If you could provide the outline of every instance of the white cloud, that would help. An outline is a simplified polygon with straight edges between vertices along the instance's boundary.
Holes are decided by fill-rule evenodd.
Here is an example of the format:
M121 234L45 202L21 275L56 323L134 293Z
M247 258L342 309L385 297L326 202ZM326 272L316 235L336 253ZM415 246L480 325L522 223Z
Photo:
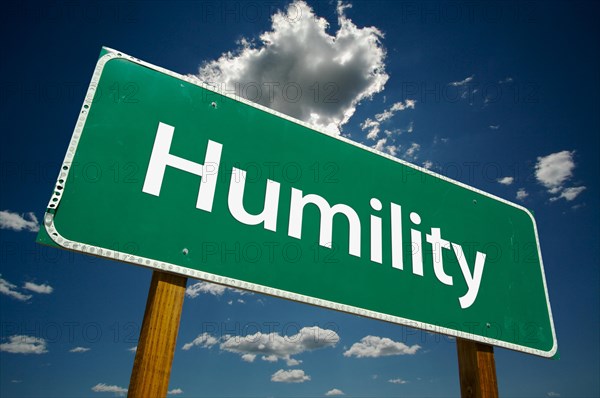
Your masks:
M513 82L513 78L509 76L505 78L497 82L500 84L512 83Z
M521 188L517 191L516 195L516 199L522 201L529 196L528 192L523 188Z
M415 107L416 100L408 99L403 102L401 101L394 104L389 108L381 113L375 115L375 120L368 118L362 123L360 125L362 131L368 130L367 139L371 139L375 140L379 135L381 123L393 117L396 112L405 110L406 109L414 109ZM411 120L407 129L385 130L385 134L389 137L396 132L400 134L405 131L411 133L413 132L414 124Z
M187 287L185 294L188 297L193 299L197 297L201 294L208 294L216 296L221 296L227 291L234 292L241 295L252 295L252 293L211 283L209 282L199 282L194 284ZM238 300L238 302L243 302L243 300Z
M182 349L187 351L188 350L195 346L199 346L205 348L210 348L218 343L218 339L205 332L197 337L191 342L183 345Z
M375 358L384 356L403 355L414 355L421 347L418 345L408 346L401 342L397 342L387 338L383 338L369 335L361 339L360 342L354 343L343 355L347 357L356 356L354 357L361 358L370 357Z
M26 282L23 287L24 289L32 291L39 294L48 294L52 293L54 289L49 285L45 284L43 284L39 285L31 282Z
M224 293L227 288L225 286L214 284L207 282L199 282L194 284L187 287L186 290L185 295L190 298L194 298L198 297L202 293L206 294L210 294L216 296L220 296Z
M30 219L26 221L24 213L20 215L7 210L3 211L0 211L0 229L10 229L16 231L20 231L24 230L32 232L39 232L39 223L37 218L33 212L29 212L25 215Z
M396 384L407 384L408 382L400 378L395 378L397 379L392 379L388 380L389 383Z
M206 333L201 334L193 341L184 345L181 349L188 350L194 346L209 348L220 342L219 346L221 350L239 354L244 362L253 362L259 355L262 361L275 362L282 360L289 366L296 366L302 362L291 357L308 351L335 346L339 340L339 335L332 330L315 327L303 327L297 334L289 336L282 336L275 332L266 334L259 332L255 334L244 336L238 336L226 335L218 339Z
M81 353L86 352L91 350L90 348L84 347L76 347L70 350L69 351L69 352L74 353Z
M178 395L183 393L184 392L183 390L179 388L174 388L176 389L169 390L167 393L167 395Z
M567 201L571 201L575 199L579 194L583 192L586 188L585 186L580 186L578 187L572 187L566 188L561 192L560 196L556 197L550 198L550 201L554 201L558 200L562 198L566 199Z
M417 153L420 149L421 146L418 144L413 142L410 147L406 150L404 157L410 160L415 160L417 157Z
M364 122L360 124L361 130L368 130L367 137L367 139L376 139L380 131L380 123L369 118L367 118Z
M220 349L226 351L240 354L245 361L251 357L244 358L244 355L260 355L262 360L273 362L280 359L286 361L290 367L296 365L300 362L290 357L305 352L335 346L339 340L339 335L334 331L320 328L316 327L303 327L296 335L288 336L282 336L275 332L267 334L258 332L256 334L244 336L224 336L220 345Z
M2 278L0 273L0 293L8 296L20 301L25 301L29 300L33 296L24 294L16 290L17 286L13 284Z
M42 354L47 353L47 344L45 340L46 339L23 335L13 335L8 338L10 342L0 344L0 351L17 354Z
M425 160L427 161L423 162L423 168L430 170L433 166L433 163L429 160Z
M457 81L449 83L449 85L457 87L466 85L472 81L475 75L472 75L460 81Z
M128 348L128 351L135 353L136 353L137 349L137 346L133 346L135 347Z
M289 5L286 11L279 11L272 16L272 30L260 34L260 43L256 45L248 40L241 40L239 49L224 54L217 60L206 63L200 67L198 77L205 82L214 83L238 95L304 121L310 122L334 132L339 132L339 127L347 122L354 113L358 103L382 91L389 77L385 72L385 51L380 42L383 35L376 27L358 27L345 16L344 9L348 7L340 2L337 7L339 30L333 34L326 32L330 25L325 19L314 14L313 9L303 1L297 0Z
M508 176L504 177L503 177L497 180L500 184L505 185L511 185L514 181L514 177Z
M114 385L108 385L104 383L99 383L91 388L92 391L97 392L110 392L115 394L116 395L121 396L125 394L128 390L125 388Z
M296 369L290 370L286 370L280 369L271 376L271 381L275 382L292 383L302 383L311 379L311 377L305 374L303 370Z
M572 177L573 171L575 164L573 160L574 151L565 151L555 153L542 157L538 157L535 169L536 169L535 173L537 180L547 188L549 193L554 194L560 192L563 188L563 184Z
M493 130L498 130L500 127L500 125L489 125L489 128Z
M555 397L560 397L561 395L559 393L552 391L551 391L547 393L547 396L550 397L557 398Z
M371 148L375 148L374 149L382 152L385 150L385 146L387 142L387 138L382 138L377 141L377 143Z
M375 115L376 122L382 122L386 120L391 119L398 111L402 111L408 109L415 109L416 100L408 99L403 103L402 101L394 103L392 106L383 112Z
M325 393L325 396L341 396L346 394L343 391L336 388L333 389Z

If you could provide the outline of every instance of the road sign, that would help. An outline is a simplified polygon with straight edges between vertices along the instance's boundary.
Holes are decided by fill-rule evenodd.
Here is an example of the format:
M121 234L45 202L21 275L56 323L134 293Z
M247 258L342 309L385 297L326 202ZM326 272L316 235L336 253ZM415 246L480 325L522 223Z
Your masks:
M69 249L346 312L544 356L554 356L557 347L535 222L530 212L520 206L465 185L247 101L212 89L193 77L182 76L110 49L104 49L98 62L47 211L38 241Z

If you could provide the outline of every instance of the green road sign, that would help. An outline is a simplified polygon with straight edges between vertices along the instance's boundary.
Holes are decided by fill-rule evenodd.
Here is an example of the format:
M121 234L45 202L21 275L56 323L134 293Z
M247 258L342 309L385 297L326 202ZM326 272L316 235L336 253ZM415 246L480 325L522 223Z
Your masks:
M182 76L105 48L98 62L47 211L38 241L69 249L346 312L549 357L555 354L557 347L535 222L530 212L520 206L313 127L248 101L219 93L194 78Z

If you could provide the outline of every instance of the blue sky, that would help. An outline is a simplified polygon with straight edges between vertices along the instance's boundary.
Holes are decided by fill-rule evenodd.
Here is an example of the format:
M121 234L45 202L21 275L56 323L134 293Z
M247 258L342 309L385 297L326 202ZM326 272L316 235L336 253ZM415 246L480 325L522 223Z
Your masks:
M102 44L168 69L235 87L234 82L299 82L307 94L294 104L276 98L266 105L339 132L349 138L530 208L536 217L561 358L550 360L496 348L496 362L500 394L509 397L593 397L599 395L598 155L600 122L597 5L592 2L473 2L354 1L349 8L332 2L220 2L122 2L81 3L67 2L13 4L3 10L0 28L5 39L0 88L2 126L0 210L0 395L8 397L96 397L122 395L127 388L150 279L151 270L35 245L35 237ZM447 337L255 294L243 294L189 280L171 378L170 395L186 397L285 397L339 395L362 397L443 397L459 395L455 342ZM244 336L269 333L270 355L252 357L254 338L243 343L226 335ZM333 95L335 102L315 101L313 72L322 77L318 95ZM304 344L302 335L321 333L317 348ZM314 59L323 59L316 73L309 68ZM294 33L301 24L312 40ZM322 43L337 35L336 44L328 47ZM338 69L344 54L354 54ZM236 75L235 67L243 68L245 75Z

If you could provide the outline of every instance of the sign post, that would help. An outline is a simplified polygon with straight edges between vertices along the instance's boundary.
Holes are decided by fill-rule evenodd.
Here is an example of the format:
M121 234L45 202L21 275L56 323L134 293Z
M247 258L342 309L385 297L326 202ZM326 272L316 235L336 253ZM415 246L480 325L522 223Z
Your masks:
M128 398L167 397L172 362L174 355L182 308L186 286L187 278L155 270L153 273L144 316L128 390Z
M457 348L459 371L459 377L461 393L461 398L498 398L498 390L493 347L489 345L458 338L457 341Z

